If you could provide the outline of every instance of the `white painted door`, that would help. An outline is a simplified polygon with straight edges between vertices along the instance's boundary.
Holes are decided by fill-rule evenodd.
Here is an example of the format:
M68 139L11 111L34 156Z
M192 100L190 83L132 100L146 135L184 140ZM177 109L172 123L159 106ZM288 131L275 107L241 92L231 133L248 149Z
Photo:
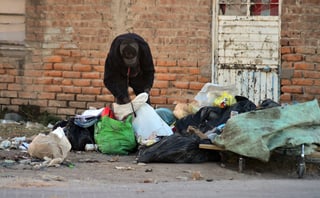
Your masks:
M214 49L213 82L222 85L235 85L238 91L238 95L244 96L248 98L256 104L268 98L278 102L280 93L279 77L280 55L279 51L280 29L280 16L279 18L280 4L277 0L216 0L214 5L216 6L214 36L213 43Z

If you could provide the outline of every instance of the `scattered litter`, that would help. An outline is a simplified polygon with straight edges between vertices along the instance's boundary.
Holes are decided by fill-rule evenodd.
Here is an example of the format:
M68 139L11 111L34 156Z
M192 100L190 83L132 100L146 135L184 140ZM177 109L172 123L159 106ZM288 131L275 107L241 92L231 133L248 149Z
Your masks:
M66 181L66 179L64 177L52 175L43 175L41 176L44 181Z
M148 164L140 162L136 165L142 166L146 166Z
M144 180L143 179L143 183L157 183L157 181L153 179L149 178L148 178Z
M116 156L112 157L112 158L107 161L109 162L118 162L119 160L119 156Z
M2 150L7 149L11 147L11 141L7 140L3 140L0 144L0 149L4 149Z
M82 159L78 160L78 162L85 163L96 163L100 161L96 159L92 159L88 158L86 159Z
M203 178L203 177L200 172L201 171L193 171L192 174L192 180L202 180Z
M63 128L59 127L47 135L41 134L37 135L30 144L28 148L28 153L33 157L45 160L48 166L56 166L63 162L64 160L67 156L70 151L71 147L71 145L64 133Z
M175 178L183 181L187 181L188 179L188 177L184 176L178 176Z
M136 170L134 168L129 166L127 167L120 166L116 166L115 169L120 170Z

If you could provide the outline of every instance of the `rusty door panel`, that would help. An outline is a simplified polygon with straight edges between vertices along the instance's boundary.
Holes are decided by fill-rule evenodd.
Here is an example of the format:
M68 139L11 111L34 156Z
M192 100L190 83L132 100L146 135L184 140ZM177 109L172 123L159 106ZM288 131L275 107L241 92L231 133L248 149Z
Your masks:
M238 95L246 96L256 104L258 104L266 98L270 98L275 99L279 97L279 78L277 72L275 71L266 72L262 70L235 69L220 69L217 75L219 84L224 85L235 85L238 91Z
M234 16L218 16L217 39L215 57L216 62L215 79L218 84L225 85L234 84L237 88L238 94L247 97L257 104L263 100L269 98L278 101L279 99L279 78L278 74L279 68L279 17L272 16L268 17L244 16L240 17Z

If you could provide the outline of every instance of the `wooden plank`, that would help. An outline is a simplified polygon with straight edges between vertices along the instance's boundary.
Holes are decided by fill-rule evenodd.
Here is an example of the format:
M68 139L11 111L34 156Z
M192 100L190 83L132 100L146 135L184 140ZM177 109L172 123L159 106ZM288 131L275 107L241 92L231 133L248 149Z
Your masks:
M279 55L278 56L278 51L270 49L266 50L244 50L226 49L218 49L218 55L220 56L236 58L247 58L249 59L253 58L264 59L277 59Z
M0 32L24 32L25 30L25 24L0 24Z
M220 55L220 57L218 57L218 64L240 64L244 65L248 64L257 65L278 65L278 59L276 58L271 59L265 58L258 58L250 57L252 58L244 57L224 57Z
M244 34L243 32L239 32L227 33L223 32L225 33L220 33L218 36L218 41L221 42L227 41L230 42L262 42L269 43L278 42L279 38L277 33L267 34Z
M17 14L25 14L25 0L1 0L0 13Z
M278 44L274 42L265 42L261 41L249 42L233 41L226 39L224 40L219 40L218 49L225 49L244 50L265 50L276 49L278 48Z
M0 13L0 24L24 24L25 22L25 16L8 15L1 15Z
M237 26L227 27L219 26L218 33L229 33L240 32L244 34L273 34L279 31L279 30L278 26L266 27L258 27L252 26L254 27Z
M231 16L219 15L218 18L219 21L279 21L280 16Z
M257 27L261 26L262 27L269 26L278 27L278 25L279 21L271 20L267 21L251 20L240 20L242 21L237 20L225 21L227 20L222 20L220 24L220 26L253 26Z
M223 148L213 144L199 144L199 148L202 149L217 150L224 151L224 149Z

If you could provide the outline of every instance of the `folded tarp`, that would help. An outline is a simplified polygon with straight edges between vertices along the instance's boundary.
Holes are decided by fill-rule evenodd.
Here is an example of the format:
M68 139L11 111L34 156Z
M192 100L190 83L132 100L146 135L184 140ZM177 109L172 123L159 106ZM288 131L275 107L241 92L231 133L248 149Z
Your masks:
M320 142L320 111L317 99L312 101L272 108L262 110L258 110L240 114L229 119L226 124L222 134L215 138L213 143L224 148L226 150L231 151L240 155L258 159L262 161L269 161L271 151L277 148L296 147L303 144L305 145L305 154L307 155L314 151L314 150Z

